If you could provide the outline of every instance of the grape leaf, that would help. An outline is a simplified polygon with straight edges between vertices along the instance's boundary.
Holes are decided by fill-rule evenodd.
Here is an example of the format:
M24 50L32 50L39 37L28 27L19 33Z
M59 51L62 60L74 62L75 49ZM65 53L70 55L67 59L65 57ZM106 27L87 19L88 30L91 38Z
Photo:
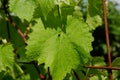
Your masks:
M120 63L119 60L120 62L120 57L116 57L118 58L114 59L113 63L112 61L112 66L115 67L120 67Z
M5 46L1 45L0 46L0 62L1 60L0 65L0 72L3 71L5 71L7 68L12 69L13 68L14 60L14 55L12 45L3 45Z
M53 36L45 42L42 47L43 49L41 50L41 54L39 58L38 59L39 63L43 62L41 61L45 62L46 66L45 64L45 67L50 67L51 74L53 78L53 80L61 80L66 76L66 73L70 73L71 69L76 69L77 65L78 67L79 61L79 56L77 52L74 48L74 47L71 43L68 38L65 34L61 33L59 38L58 34ZM58 78L59 76L59 79Z
M104 58L102 57L94 57L92 60L92 64L95 66L106 66L105 61L104 63Z
M74 6L63 4L60 6L61 14L61 18L62 24L66 25L67 21L67 15L72 15L74 11Z
M30 79L26 79L29 80L41 80L39 79L39 75L36 70L36 69L33 64L26 64L23 66L27 69L24 70L25 73L30 75ZM24 80L25 80L25 79L24 78Z
M46 63L45 64L45 68L50 67L50 70L53 80L61 80L65 78L66 74L71 72L72 69L76 69L77 68L79 64L85 64L81 62L82 60L85 62L87 62L88 57L90 57L89 52L92 50L91 43L93 40L91 33L89 33L89 28L87 25L87 24L80 20L72 17L68 17L67 27L66 29L66 33L62 32L62 30L58 29L53 29L49 28L45 29L41 21L39 20L36 25L32 28L33 30L33 31L30 35L29 34L30 38L27 43L28 43L28 46L26 47L27 51L26 53L28 56L34 58L30 60L38 60L38 64Z
M101 74L101 79L97 78L99 77L95 75L95 76L90 77L90 80L107 80L107 77L106 77L102 75Z
M71 40L73 42L81 48L80 50L83 51L81 49L85 50L84 51L83 54L88 53L92 50L91 41L92 43L93 39L92 35L89 31L89 27L86 23L81 20L83 19L78 20L80 19L73 18L69 17L71 18L68 18L67 26L68 26L66 30L68 31L65 31L69 33L67 33Z
M28 46L26 47L27 51L26 53L29 57L30 60L34 60L38 57L40 57L38 55L40 54L41 46L42 43L46 41L46 39L51 37L51 35L57 34L53 32L55 32L55 30L52 30L48 28L45 30L44 28L44 24L43 26L41 19L40 21L38 20L36 25L33 27L33 31L29 36L30 38L27 43L28 43ZM33 53L34 51L34 55Z
M118 57L114 59L112 63L112 66L115 67L120 67L120 57ZM118 70L114 70L112 71L113 75L113 79L115 79L119 77L120 75L120 71Z
M44 18L46 19L46 17L51 10L52 12L53 7L54 9L55 3L54 1L56 0L37 0L40 5Z
M0 27L1 25L0 30L0 37L4 39L8 39L7 29L6 24L6 23L3 19L0 19Z
M11 11L17 16L23 20L25 19L29 21L32 19L34 12L35 6L36 8L35 1L33 0L9 0L9 4L10 10Z
M101 25L102 25L102 18L101 17L102 13L102 9L101 4L102 6L102 2L103 1L99 0L96 2L96 0L88 0L88 5L87 16L87 20L86 21L90 27L91 30L95 30L95 28Z

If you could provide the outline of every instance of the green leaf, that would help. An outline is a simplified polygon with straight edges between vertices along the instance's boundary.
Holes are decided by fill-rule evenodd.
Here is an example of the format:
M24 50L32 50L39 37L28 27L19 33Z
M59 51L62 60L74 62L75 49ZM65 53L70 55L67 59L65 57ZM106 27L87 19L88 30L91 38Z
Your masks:
M46 19L46 17L51 10L52 12L53 7L54 9L55 3L54 1L56 0L37 0L40 5L41 9L42 12L45 19Z
M91 43L93 40L91 33L90 34L89 29L87 25L87 24L80 20L72 17L68 17L67 27L66 29L66 33L62 32L62 30L58 29L57 30L52 28L47 28L45 29L41 21L42 20L37 20L37 24L32 28L33 30L33 31L29 36L30 38L27 43L28 43L28 46L26 48L27 50L26 55L27 53L28 57L33 58L30 60L38 60L38 64L46 63L45 64L45 68L49 67L50 68L50 72L52 76L53 80L61 80L65 78L66 74L71 72L72 69L76 69L80 63L82 66L83 64L88 61L88 59L90 56L90 51L92 50ZM83 62L84 60L84 63L81 63Z
M74 48L74 47L71 43L68 38L65 34L61 33L59 38L58 35L53 36L44 43L42 47L44 48L41 50L41 54L38 60L40 64L44 59L45 65L46 63L45 67L50 67L51 74L53 78L53 80L62 80L66 75L66 73L70 73L71 69L76 69L77 65L78 67L79 61L79 56L77 52ZM43 58L42 60L40 59Z
M14 55L12 45L3 45L5 46L1 45L0 46L0 73L2 71L6 71L8 69L6 68L11 69L13 68L14 60Z
M60 17L59 6L58 5L55 6L54 4L54 7L50 11L47 10L47 13L43 13L43 11L45 9L41 8L40 4L43 4L41 3L37 5L36 9L35 8L34 17L35 19L37 19L41 17L42 21L45 27L47 28L47 27L56 28L57 29L57 27L60 27L61 26L61 17ZM42 9L43 9L43 10Z
M27 74L29 74L30 78L28 79L23 79L26 80L40 80L39 77L39 75L34 65L32 64L25 64L24 67L27 68L23 71Z
M74 6L64 4L63 3L60 7L61 16L62 24L66 25L67 21L67 17L68 15L72 15L74 11Z
M6 22L2 19L0 19L0 27L1 25L0 30L0 37L4 39L8 39L8 35L7 31Z
M11 41L13 45L13 47L17 48L22 46L25 45L25 44L22 38L15 28L13 26L9 25L10 35L9 33ZM20 28L20 30L21 30L21 29Z
M21 75L25 73L24 72L20 66L16 63L15 62L14 69L14 74L16 77Z
M47 39L51 37L52 35L56 34L55 30L52 30L48 28L46 30L44 29L44 25L43 25L41 20L37 20L37 24L32 28L33 30L33 31L29 36L30 38L27 43L28 43L28 46L26 47L27 51L26 55L27 54L29 56L30 60L34 60L38 57L39 57L40 52L41 48L41 44L45 42L46 40Z
M0 80L2 80L5 74L4 72L0 72Z
M89 79L91 80L100 80L97 76L94 76ZM101 78L101 80L108 80L107 79L107 77L106 77L102 75Z
M63 3L60 7L61 11L61 15L68 15L69 13L69 15L73 14L74 8L75 7L70 5L64 4Z
M34 0L9 0L9 5L11 13L12 12L17 16L23 20L25 19L29 21L32 19L35 7L36 7L35 2Z
M92 64L95 66L106 66L106 62L105 64L104 59L103 57L94 57L92 61Z
M68 20L67 24L67 28L66 31L72 42L79 47L80 47L80 52L81 52L84 54L88 53L87 54L88 56L88 54L92 49L91 43L93 40L92 34L89 32L89 26L84 22L80 19L80 20L75 18L69 17ZM83 52L82 51L83 49Z
M120 67L120 57L118 57L112 62L112 66L115 67Z
M103 1L99 0L96 2L96 0L88 0L88 5L87 16L87 20L86 21L90 27L91 30L95 30L95 28L101 25L102 25L102 18L101 17L102 13L102 9L101 4L102 6L102 2Z
M21 31L23 34L26 30L26 29L30 23L29 22L25 20L26 21L22 22L21 19L15 16L12 16L13 21L15 22L17 26ZM14 27L13 24L12 26Z
M61 26L62 22L61 24L61 19L59 11L59 6L55 6L54 9L55 10L50 11L46 17L46 21L43 21L43 18L42 20L45 26L45 27L49 27L57 29L57 28Z

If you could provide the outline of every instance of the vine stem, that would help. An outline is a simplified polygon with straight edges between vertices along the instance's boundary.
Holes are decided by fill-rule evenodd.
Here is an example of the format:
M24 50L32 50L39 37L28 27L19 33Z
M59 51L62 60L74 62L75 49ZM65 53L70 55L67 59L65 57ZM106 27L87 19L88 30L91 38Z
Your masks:
M41 80L45 80L46 78L41 72L39 69L39 68L36 62L33 62L33 66L34 65L36 69L39 74L39 76Z
M26 39L26 38L22 32L18 27L14 21L12 19L10 15L8 17L10 18L5 17L5 20L9 22L10 22L10 23L16 30L22 38L25 43Z
M106 10L106 6L105 1L107 0L102 0L102 6L104 19L105 32L106 38L106 44L107 48L108 60L108 67L112 67L111 60L110 47L109 34L108 26L107 17ZM108 70L109 74L110 80L112 80L112 70L110 69Z
M33 61L29 62L19 62L17 63L26 64L33 64L39 75L40 80L46 80L46 76L43 75L40 70L38 64L37 66L37 62Z
M12 25L20 35L25 43L26 39L26 38L22 32L17 25L13 20L9 12L8 7L9 9L8 4L8 0L3 0L2 2L2 6L4 11L6 15L6 17L4 19Z
M78 75L76 71L73 70L73 72L76 78L76 80L81 80Z

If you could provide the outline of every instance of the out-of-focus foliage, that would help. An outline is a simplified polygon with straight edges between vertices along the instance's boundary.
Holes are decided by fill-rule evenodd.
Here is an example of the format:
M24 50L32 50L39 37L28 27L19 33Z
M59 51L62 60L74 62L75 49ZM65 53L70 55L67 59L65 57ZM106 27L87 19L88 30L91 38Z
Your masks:
M120 58L118 58L120 55L120 11L117 10L116 7L117 6L119 5L116 3L114 3L110 1L107 3L107 15L109 30L110 46L111 51L112 65L115 67L120 67L118 64L120 64ZM103 57L105 62L107 63L107 51L105 38L105 34L104 23L103 25L99 27L94 31L93 35L95 39L95 41L93 43L93 51L90 53L94 56L98 56ZM119 80L120 79L119 75L120 77L120 71L114 70L113 71L113 77L115 80Z
M118 56L119 56L120 48L120 13L116 8L115 6L118 4L113 4L113 2L108 2L107 7L108 12L107 13L108 20L109 32L110 41L111 49L111 54L113 59ZM107 55L106 43L105 38L105 34L104 25L103 25L99 27L98 27L94 32L93 34L95 38L95 41L93 42L94 50L92 54L94 55L105 56Z
M113 57L117 57L120 56L119 52L120 54L120 12L116 10L115 6L111 1L108 6L109 9L107 10L109 11L108 18L109 28L110 38L111 48L111 52Z

